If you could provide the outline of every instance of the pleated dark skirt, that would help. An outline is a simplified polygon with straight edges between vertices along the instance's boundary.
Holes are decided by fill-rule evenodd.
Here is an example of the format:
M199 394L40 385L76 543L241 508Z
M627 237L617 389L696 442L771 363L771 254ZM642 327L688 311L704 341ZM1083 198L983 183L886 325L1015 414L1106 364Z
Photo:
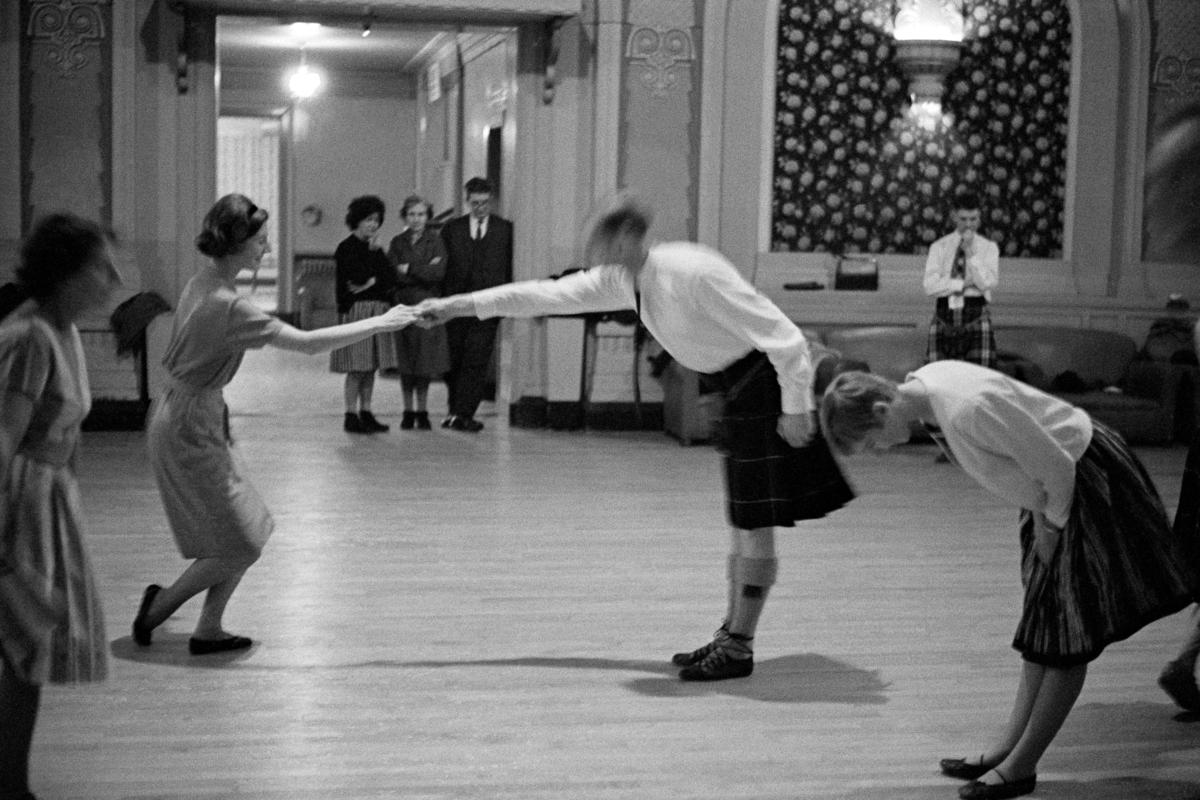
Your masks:
M344 347L335 349L330 354L330 370L336 373L359 372L370 372L395 368L400 364L396 337L393 332L377 334ZM387 312L389 307L385 302L372 300L355 302L348 313L339 316L339 323L353 322L374 317Z
M1149 623L1179 611L1195 600L1200 587L1196 527L1186 531L1173 530L1158 494L1147 472L1119 435L1095 421L1092 442L1077 466L1073 505L1054 557L1048 565L1035 554L1032 515L1024 510L1021 519L1022 579L1025 591L1022 616L1012 644L1027 661L1055 667L1066 667L1094 661L1107 645L1128 638Z
M753 352L717 375L710 376L725 392L724 410L718 428L718 441L723 457L730 524L737 528L793 527L796 521L819 518L842 507L855 496L814 420L814 437L802 448L792 448L776 432L781 407L779 386L775 369L764 353Z

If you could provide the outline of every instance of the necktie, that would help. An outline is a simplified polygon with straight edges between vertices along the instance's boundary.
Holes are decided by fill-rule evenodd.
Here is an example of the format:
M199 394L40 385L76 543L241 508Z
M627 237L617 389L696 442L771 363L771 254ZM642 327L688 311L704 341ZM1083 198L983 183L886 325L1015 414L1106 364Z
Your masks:
M475 241L480 241L483 237L484 232L483 228L483 224L481 222L477 222L475 226Z
M956 250L950 275L951 279L965 280L966 258L961 242ZM948 306L951 311L958 312L964 307L963 295L961 291L952 293L949 297L948 302Z
M965 279L966 255L960 242L955 254L951 274L951 279Z

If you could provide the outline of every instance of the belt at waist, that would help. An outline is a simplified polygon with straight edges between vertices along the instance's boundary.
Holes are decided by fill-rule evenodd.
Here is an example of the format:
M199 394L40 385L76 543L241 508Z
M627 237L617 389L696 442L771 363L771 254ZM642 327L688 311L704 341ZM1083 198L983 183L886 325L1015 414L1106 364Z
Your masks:
M764 365L769 365L769 360L764 352L753 350L720 371L709 376L729 397L736 396Z

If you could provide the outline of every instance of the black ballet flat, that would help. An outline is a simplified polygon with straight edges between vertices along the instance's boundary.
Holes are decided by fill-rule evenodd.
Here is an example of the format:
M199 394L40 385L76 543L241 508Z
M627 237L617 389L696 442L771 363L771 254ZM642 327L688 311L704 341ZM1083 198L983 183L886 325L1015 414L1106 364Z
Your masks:
M132 637L139 646L149 646L152 642L152 635L153 627L146 624L146 618L155 597L161 591L162 587L153 583L146 587L136 616L132 624Z
M1021 779L1010 781L998 770L992 768L1000 777L1003 782L999 784L989 784L976 780L969 783L959 789L959 796L965 800L1007 800L1032 793L1036 786L1036 774Z
M974 781L994 768L994 764L979 763L970 763L961 758L942 758L939 763L940 771L946 776L962 780Z
M245 649L251 647L253 643L251 639L243 636L231 636L226 638L213 640L190 637L188 646L190 655L206 655Z

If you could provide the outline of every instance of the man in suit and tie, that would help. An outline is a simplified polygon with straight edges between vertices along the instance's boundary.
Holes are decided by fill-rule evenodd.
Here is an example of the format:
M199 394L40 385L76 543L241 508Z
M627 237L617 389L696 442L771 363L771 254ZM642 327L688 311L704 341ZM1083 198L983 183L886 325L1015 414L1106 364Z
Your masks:
M491 213L494 188L489 180L474 176L464 184L468 212L446 223L441 232L447 255L443 294L448 295L474 291L512 282L513 227L511 222ZM459 318L446 324L450 356L450 371L446 376L450 414L442 423L443 427L468 432L478 432L484 426L473 417L482 399L499 323L498 319Z

